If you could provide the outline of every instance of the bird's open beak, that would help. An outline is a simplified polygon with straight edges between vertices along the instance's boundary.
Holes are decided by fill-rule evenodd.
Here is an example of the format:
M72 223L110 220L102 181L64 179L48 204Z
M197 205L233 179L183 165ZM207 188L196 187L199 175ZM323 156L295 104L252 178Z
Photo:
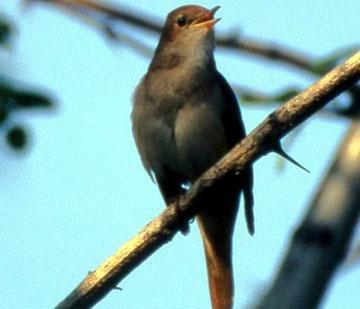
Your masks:
M204 27L208 29L212 29L215 24L221 19L219 18L214 18L214 16L216 12L220 7L221 6L217 6L213 8L207 13L202 16L194 21L193 26L196 27Z

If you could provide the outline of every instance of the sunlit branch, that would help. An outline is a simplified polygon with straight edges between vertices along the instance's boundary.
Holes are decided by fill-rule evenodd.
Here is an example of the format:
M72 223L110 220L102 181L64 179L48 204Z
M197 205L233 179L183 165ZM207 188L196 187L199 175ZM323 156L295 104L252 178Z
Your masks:
M199 200L219 183L229 178L237 181L246 167L262 156L271 151L273 146L280 142L281 138L287 134L341 93L356 83L360 78L360 51L344 63L333 70L317 82L269 115L265 120L218 162L197 180L187 194L181 197L177 205L170 205L163 212L103 263L96 270L91 272L68 297L59 304L57 308L87 308L95 304L114 288L120 281L166 242L170 241L185 221L195 216L198 211Z

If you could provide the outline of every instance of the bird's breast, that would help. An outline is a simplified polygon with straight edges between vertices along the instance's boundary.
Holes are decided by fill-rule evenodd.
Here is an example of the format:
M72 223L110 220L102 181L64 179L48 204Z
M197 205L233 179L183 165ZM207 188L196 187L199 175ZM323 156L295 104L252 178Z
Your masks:
M176 150L178 169L191 180L195 180L199 176L222 156L227 151L227 145L224 130L219 112L210 105L205 102L203 103L191 105L192 104L185 105L178 113L174 125L174 134L176 146Z
M193 96L187 96L180 92L163 88L156 84L157 87L144 88L144 104L140 110L135 103L135 110L133 119L137 138L139 146L143 151L143 157L155 174L161 173L164 165L192 180L198 178L201 174L225 154L228 149L221 113L222 105L220 96L216 89L208 86L207 91L197 92L193 88ZM160 92L154 93L154 88Z

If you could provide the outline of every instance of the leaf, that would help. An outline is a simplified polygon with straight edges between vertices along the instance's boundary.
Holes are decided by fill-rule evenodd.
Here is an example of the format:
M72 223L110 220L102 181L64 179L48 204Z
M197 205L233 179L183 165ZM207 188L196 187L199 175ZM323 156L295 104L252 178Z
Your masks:
M1 79L0 80L0 104L4 104L13 93L13 90L5 80Z
M23 108L49 108L53 106L53 104L49 97L45 95L36 92L28 91L18 91L14 93L14 99L18 107Z
M7 132L7 136L6 136L8 144L14 149L19 151L24 149L27 143L28 139L25 129L20 126L15 126Z
M346 58L350 57L353 54L359 50L359 46L352 46L337 51L330 55L322 58L319 60L314 62L311 69L312 72L318 75L322 75L328 72Z
M289 88L277 92L273 94L263 94L248 92L237 91L241 99L244 103L259 104L263 104L271 102L274 103L281 103L286 101L290 99L296 95L300 92L300 90L295 88L289 87Z
M53 107L53 103L51 99L47 95L31 90L25 90L12 86L11 82L5 79L0 77L0 106L7 107L8 109L31 108L49 108Z
M8 112L4 109L0 107L0 126L5 122L8 117Z
M300 92L300 90L292 88L288 88L279 93L272 98L272 101L277 102L284 102L289 100L295 96Z
M13 31L12 26L9 22L5 21L3 17L0 17L0 45L3 45L5 48L8 44L9 46L10 41Z

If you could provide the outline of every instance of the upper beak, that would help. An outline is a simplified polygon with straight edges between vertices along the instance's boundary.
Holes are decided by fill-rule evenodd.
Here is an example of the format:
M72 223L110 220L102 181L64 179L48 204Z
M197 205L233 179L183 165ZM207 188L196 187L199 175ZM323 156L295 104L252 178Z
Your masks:
M215 6L215 7L210 10L210 12L212 13L212 17L221 7L222 6Z
M220 6L217 6L208 11L210 12L206 14L205 14L198 19L194 22L193 26L198 27L205 27L208 29L212 29L215 24L221 19L219 18L214 18L214 16L217 10L220 9Z

